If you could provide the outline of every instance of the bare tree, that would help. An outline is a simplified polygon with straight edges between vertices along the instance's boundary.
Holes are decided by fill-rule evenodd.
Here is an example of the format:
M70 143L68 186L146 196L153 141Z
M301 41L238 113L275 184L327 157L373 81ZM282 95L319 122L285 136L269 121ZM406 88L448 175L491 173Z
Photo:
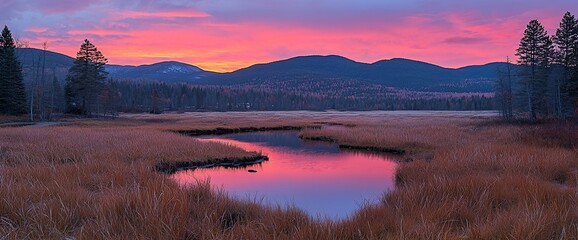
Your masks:
M513 118L513 104L512 81L512 65L509 58L507 56L504 68L498 68L498 80L496 88L496 97L500 104L500 108L503 119L510 120Z

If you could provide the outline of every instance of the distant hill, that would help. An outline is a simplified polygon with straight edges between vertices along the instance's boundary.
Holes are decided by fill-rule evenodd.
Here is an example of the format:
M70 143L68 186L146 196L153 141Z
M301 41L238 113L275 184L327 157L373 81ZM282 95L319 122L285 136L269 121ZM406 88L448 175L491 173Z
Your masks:
M110 65L106 65L106 71L109 72L109 76L118 78L129 79L136 79L153 80L173 82L187 82L194 83L194 82L215 74L216 73L205 71L195 66L174 61L169 61L165 62L162 62L149 65L133 66Z
M162 62L149 65L133 66L126 66L109 64L105 66L107 72L109 72L109 77L120 79L151 80L171 82L194 82L216 73L205 71L195 66L170 60L169 62ZM46 61L45 70L50 74L56 72L57 77L63 80L68 70L72 65L74 58L56 52L46 51ZM38 49L29 48L15 49L22 63L26 78L33 78L32 73L34 69L42 64L43 51Z
M497 69L506 63L494 63L478 66L471 66L455 69L446 68L423 62L399 58L379 61L372 64L361 63L339 56L329 55L331 56L305 56L264 64L258 64L229 73L208 77L201 83L220 85L244 85L269 84L283 86L289 85L299 89L299 84L311 84L312 79L321 82L331 82L335 85L335 81L350 82L355 82L360 85L376 84L386 87L400 88L409 90L420 91L451 92L491 92L493 83L497 77Z
M23 67L23 71L24 79L25 83L30 83L34 79L40 79L40 74L35 75L35 73L40 72L43 63L45 62L45 72L49 78L50 81L54 75L58 80L62 82L65 78L68 71L74 60L74 59L66 55L50 51L46 51L45 61L41 61L44 53L42 50L30 48L19 48L21 49L16 49L16 53L19 58Z
M20 48L16 49L16 53L19 59L25 68L30 68L36 64L41 64L43 54L42 50L31 48ZM50 51L46 51L46 69L57 68L68 68L73 64L74 59L66 55Z
M257 64L250 67L208 78L204 82L212 84L226 85L249 84L260 83L264 81L271 81L275 82L291 80L305 76L310 79L323 78L358 78L360 73L364 70L363 68L366 64L355 62L349 59L339 56L307 56L291 58L286 60L277 61L263 64Z
M302 56L274 62L255 65L229 73L217 73L206 71L192 65L173 61L137 66L106 65L109 76L118 79L150 80L166 82L185 82L194 84L224 86L233 86L253 88L268 91L288 91L302 95L348 96L392 94L415 94L436 92L441 93L488 93L493 91L493 84L497 77L497 69L505 66L505 63L497 63L453 69L413 60L398 58L380 61L370 64L357 62L340 56L331 55L329 56ZM74 59L63 54L47 51L46 56L46 71L55 72L57 77L63 80ZM33 76L33 67L38 65L42 55L42 50L26 48L16 50L23 64L26 78L30 80Z

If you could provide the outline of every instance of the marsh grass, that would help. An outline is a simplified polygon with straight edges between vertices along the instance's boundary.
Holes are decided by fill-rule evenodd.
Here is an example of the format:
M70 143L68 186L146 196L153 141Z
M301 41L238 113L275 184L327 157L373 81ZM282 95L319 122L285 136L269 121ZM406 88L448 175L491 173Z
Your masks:
M166 115L128 115L116 120L74 120L72 126L37 128L0 128L0 235L7 239L201 239L523 239L573 239L578 237L577 185L578 179L578 151L575 144L577 132L573 126L492 124L487 113L472 118L472 114L388 112L348 113L275 112L271 113L203 113ZM223 128L292 126L319 126L320 121L347 125L339 128L305 128L301 135L313 137L329 137L340 144L405 149L411 161L401 164L397 171L395 190L386 193L379 204L365 205L355 214L346 220L313 219L296 206L286 207L264 206L258 201L239 201L203 182L183 189L165 175L155 172L152 167L158 162L202 161L208 159L250 157L256 155L231 146L199 141L169 131Z

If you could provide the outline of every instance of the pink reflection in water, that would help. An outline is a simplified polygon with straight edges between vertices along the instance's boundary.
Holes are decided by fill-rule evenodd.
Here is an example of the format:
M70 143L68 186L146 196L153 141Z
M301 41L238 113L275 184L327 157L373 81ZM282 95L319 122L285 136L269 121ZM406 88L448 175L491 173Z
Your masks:
M317 143L313 145L305 144L297 137L297 133L258 133L267 134L265 138L251 138L247 141L228 139L237 137L242 139L244 135L250 136L252 134L239 134L208 139L205 141L216 141L241 147L249 151L259 151L268 156L270 160L259 165L251 166L246 169L233 169L217 168L178 172L171 177L183 186L196 184L198 180L210 179L211 185L219 189L223 189L231 195L241 198L252 199L263 199L266 204L278 204L285 206L292 204L304 210L313 216L335 218L339 219L349 216L363 204L368 202L373 203L378 202L383 194L394 187L394 175L397 164L381 156L355 152L339 151L336 145ZM247 169L255 169L257 173L250 173ZM295 143L304 144L295 147ZM289 142L286 147L282 142Z

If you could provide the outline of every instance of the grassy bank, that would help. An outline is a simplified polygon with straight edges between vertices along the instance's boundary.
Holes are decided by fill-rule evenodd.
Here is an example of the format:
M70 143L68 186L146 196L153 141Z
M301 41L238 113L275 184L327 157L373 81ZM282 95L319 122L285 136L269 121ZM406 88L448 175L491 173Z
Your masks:
M578 237L577 185L578 177L578 156L575 127L549 125L516 125L493 122L487 113L374 112L350 113L273 112L269 113L207 113L160 115L128 115L116 120L73 120L73 125L39 128L0 128L0 235L10 239L61 239L69 236L78 239L391 239L481 238L486 239L561 239ZM325 137L344 145L405 150L404 158L413 160L399 165L396 190L386 194L380 204L364 207L349 219L339 222L313 220L297 208L280 209L249 202L240 202L210 188L209 183L202 183L184 190L153 168L157 163L202 162L211 159L255 158L258 153L249 153L237 148L210 142L201 142L171 131L252 128L297 127L314 126L320 123L336 123L341 127L304 128L300 134L307 137Z

